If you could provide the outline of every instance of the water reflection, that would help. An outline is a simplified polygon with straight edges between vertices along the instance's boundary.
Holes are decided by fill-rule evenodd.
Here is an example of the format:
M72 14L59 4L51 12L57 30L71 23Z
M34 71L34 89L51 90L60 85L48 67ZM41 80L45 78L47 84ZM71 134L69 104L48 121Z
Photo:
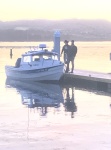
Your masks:
M62 86L58 84L50 84L37 82L35 83L33 82L27 83L19 81L11 80L12 79L7 79L6 82L6 86L9 88L13 87L16 88L16 89L21 96L21 103L27 107L31 109L32 109L36 108L40 115L41 116L46 116L49 110L48 108L53 108L57 111L62 109L63 107L64 111L65 112L70 112L71 119L72 118L74 118L74 112L78 111L77 110L77 107L75 103L74 96L74 87L69 86L65 87Z
M67 87L66 88L66 96L64 104L65 106L65 111L70 112L71 112L71 118L74 118L74 112L78 111L77 110L77 107L74 100L74 87L71 88Z

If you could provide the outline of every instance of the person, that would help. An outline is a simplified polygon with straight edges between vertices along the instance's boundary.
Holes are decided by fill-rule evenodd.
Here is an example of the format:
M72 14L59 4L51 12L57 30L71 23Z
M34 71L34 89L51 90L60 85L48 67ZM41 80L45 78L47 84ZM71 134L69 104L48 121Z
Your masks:
M70 48L67 55L68 55L67 69L66 70L68 73L69 69L69 65L71 61L72 68L71 69L71 73L73 73L74 69L74 60L77 53L77 46L74 45L74 40L72 40L71 43Z
M61 53L61 57L63 52L64 54L64 63L67 64L67 54L70 48L70 46L68 44L69 41L66 40L64 41L65 45L63 47Z

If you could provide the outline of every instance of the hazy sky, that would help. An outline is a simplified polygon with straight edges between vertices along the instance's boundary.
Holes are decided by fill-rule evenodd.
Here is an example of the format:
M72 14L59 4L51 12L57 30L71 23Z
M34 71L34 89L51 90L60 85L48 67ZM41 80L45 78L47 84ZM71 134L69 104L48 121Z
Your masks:
M0 0L0 20L5 21L13 20L30 19L68 19L72 18L81 19L103 19L111 21L111 0Z

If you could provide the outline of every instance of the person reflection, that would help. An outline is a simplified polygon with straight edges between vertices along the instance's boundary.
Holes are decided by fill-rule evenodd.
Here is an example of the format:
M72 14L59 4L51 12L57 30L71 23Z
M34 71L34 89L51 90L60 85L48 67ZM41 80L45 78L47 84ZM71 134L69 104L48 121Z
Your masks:
M71 88L71 92L69 95L69 91L70 89L68 86L66 89L66 97L64 105L65 103L65 111L70 112L71 112L71 118L74 118L74 112L78 111L77 110L77 107L74 101L74 87Z

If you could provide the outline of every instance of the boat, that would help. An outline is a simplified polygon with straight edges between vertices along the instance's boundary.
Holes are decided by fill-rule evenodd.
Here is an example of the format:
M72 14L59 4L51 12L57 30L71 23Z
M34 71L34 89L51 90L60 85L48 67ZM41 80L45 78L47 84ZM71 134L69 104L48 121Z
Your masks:
M59 81L63 75L65 70L64 68L64 64L63 62L59 60L59 55L58 53L51 50L46 49L46 44L40 44L37 50L29 50L29 51L22 54L21 58L18 58L16 62L15 66L11 66L7 65L5 67L5 71L7 78L10 78L18 80L29 81Z

